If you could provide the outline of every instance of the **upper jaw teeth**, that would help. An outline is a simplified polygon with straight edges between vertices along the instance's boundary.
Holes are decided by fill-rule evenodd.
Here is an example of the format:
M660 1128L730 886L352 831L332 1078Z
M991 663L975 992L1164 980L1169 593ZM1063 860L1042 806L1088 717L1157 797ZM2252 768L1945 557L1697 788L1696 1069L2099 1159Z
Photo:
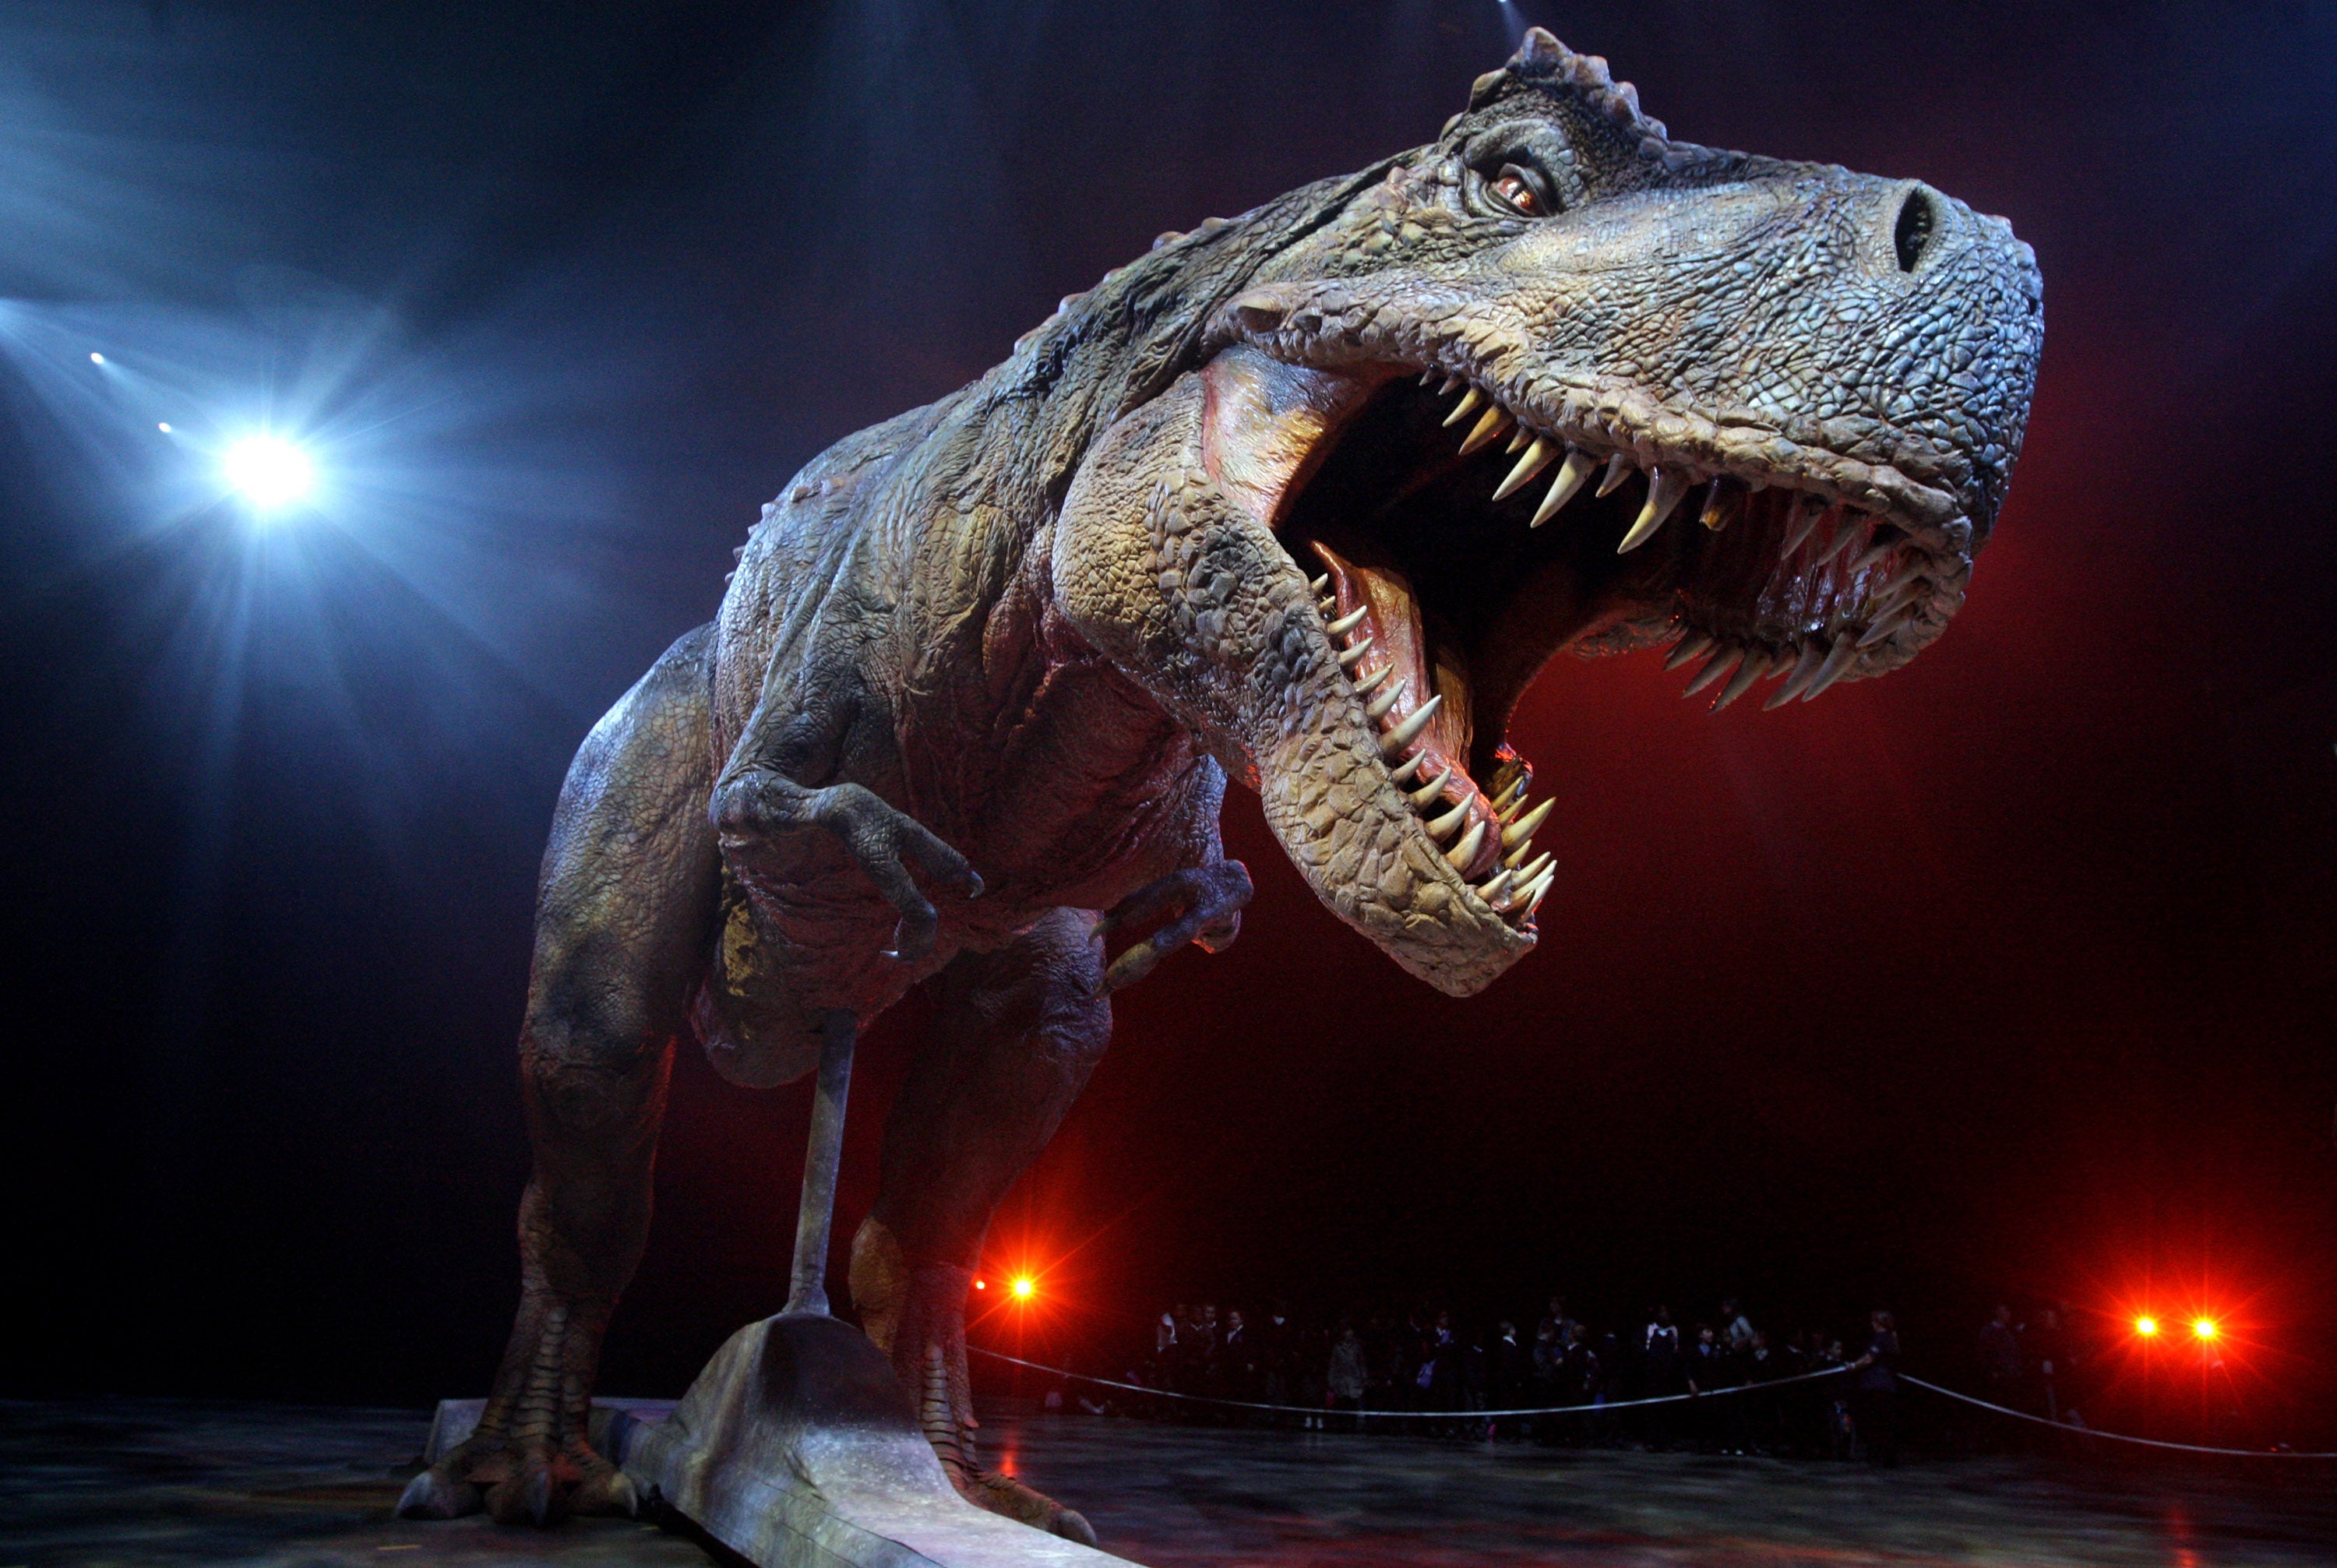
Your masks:
M1814 494L1801 491L1772 536L1775 561L1780 568L1800 557L1801 574L1809 580L1835 564L1846 584L1865 583L1856 605L1829 616L1826 626L1796 633L1783 648L1741 642L1722 646L1689 682L1691 693L1729 675L1715 708L1727 705L1765 674L1792 676L1765 706L1817 697L1846 674L1863 653L1892 640L1916 622L1944 575L1942 565L1897 526ZM1507 450L1521 453L1492 490L1491 500L1503 501L1553 470L1529 525L1540 529L1587 487L1607 497L1640 473L1639 460L1628 451L1597 454L1583 442L1536 429L1490 393L1459 377L1432 368L1421 382L1457 399L1442 422L1446 427L1465 426L1460 455L1477 453L1515 425ZM1618 554L1639 550L1683 512L1716 534L1746 512L1748 491L1764 484L1699 470L1691 463L1661 459L1648 465L1645 502L1615 546ZM1675 663L1695 657L1717 640L1716 632L1696 632L1702 642ZM1335 638L1358 624L1360 612L1332 622ZM1698 504L1682 508L1684 499L1700 485L1705 491Z

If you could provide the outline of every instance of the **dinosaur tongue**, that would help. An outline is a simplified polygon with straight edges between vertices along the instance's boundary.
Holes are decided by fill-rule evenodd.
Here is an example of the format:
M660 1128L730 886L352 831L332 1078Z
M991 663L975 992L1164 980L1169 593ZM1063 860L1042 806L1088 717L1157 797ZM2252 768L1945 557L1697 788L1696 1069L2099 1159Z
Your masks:
M1423 816L1435 818L1459 805L1470 809L1445 836L1455 839L1481 820L1491 829L1496 826L1494 806L1466 770L1472 739L1472 703L1467 668L1455 652L1432 647L1424 632L1419 603L1407 578L1391 568L1352 563L1318 541L1311 545L1331 573L1335 622L1362 612L1361 619L1340 638L1345 653L1364 650L1346 670L1359 686L1368 686L1364 701L1382 710L1376 720L1384 735L1395 736L1433 696L1443 699L1423 726L1389 759L1399 768L1416 756L1420 766L1409 775L1413 787L1424 789L1450 769L1450 779L1420 808ZM1464 874L1474 877L1489 874L1500 856L1500 833L1490 830Z

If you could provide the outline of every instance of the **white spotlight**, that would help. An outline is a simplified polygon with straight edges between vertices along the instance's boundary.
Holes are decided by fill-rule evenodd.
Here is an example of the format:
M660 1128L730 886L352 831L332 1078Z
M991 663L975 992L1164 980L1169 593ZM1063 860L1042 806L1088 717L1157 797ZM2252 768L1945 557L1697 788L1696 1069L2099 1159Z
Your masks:
M299 447L278 436L263 435L245 437L233 444L223 456L222 469L227 481L258 510L266 513L305 498L313 490L315 476L312 461Z
M93 364L103 366L105 362L104 355L99 352L92 351L89 356L90 361Z

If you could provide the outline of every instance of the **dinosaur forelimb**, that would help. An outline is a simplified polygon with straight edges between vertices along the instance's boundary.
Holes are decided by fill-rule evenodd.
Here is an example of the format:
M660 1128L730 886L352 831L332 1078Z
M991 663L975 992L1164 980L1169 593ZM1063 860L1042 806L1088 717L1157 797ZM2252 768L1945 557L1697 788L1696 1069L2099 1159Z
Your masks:
M1254 892L1246 867L1237 860L1221 860L1208 865L1181 869L1140 888L1100 918L1095 928L1100 936L1168 915L1168 920L1126 950L1110 965L1104 982L1106 991L1117 991L1141 979L1167 956L1190 942L1213 954L1230 945L1239 934L1240 914Z
M887 956L909 963L928 956L934 944L939 915L918 885L913 870L972 899L982 893L983 881L958 850L861 785L849 783L807 789L770 768L751 765L725 779L713 793L709 813L726 852L752 860L759 840L782 831L817 828L836 837L867 878L900 914Z

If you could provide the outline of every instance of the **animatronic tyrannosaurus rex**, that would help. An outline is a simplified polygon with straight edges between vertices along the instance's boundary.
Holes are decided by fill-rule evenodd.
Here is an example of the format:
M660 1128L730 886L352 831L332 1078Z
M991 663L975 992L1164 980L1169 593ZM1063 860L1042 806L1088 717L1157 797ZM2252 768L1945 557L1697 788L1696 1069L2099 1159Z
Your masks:
M1611 653L1667 643L1722 705L1775 678L1772 704L1893 670L1938 635L1960 604L2019 452L2041 339L2039 273L2009 228L1921 185L1676 142L1606 68L1536 29L1433 143L1161 242L1062 308L975 384L830 447L763 511L714 623L680 640L584 742L562 796L546 858L521 1063L536 1162L521 1210L524 1297L478 1435L414 1485L408 1512L524 1517L631 1506L631 1485L584 1444L601 1331L642 1250L672 1041L688 1028L733 1082L782 1084L816 1063L827 1010L869 1017L924 984L936 1018L886 1129L880 1194L853 1244L850 1284L866 1329L919 1401L948 1474L973 1501L1082 1537L1084 1521L974 1464L961 1311L992 1207L1055 1129L1108 1041L1111 993L1184 942L1230 942L1250 887L1216 827L1227 776L1260 792L1270 828L1323 902L1411 973L1456 996L1479 991L1530 949L1554 868L1532 840L1547 812L1503 731L1519 697L1559 650ZM1105 932L1166 922L1108 965Z

